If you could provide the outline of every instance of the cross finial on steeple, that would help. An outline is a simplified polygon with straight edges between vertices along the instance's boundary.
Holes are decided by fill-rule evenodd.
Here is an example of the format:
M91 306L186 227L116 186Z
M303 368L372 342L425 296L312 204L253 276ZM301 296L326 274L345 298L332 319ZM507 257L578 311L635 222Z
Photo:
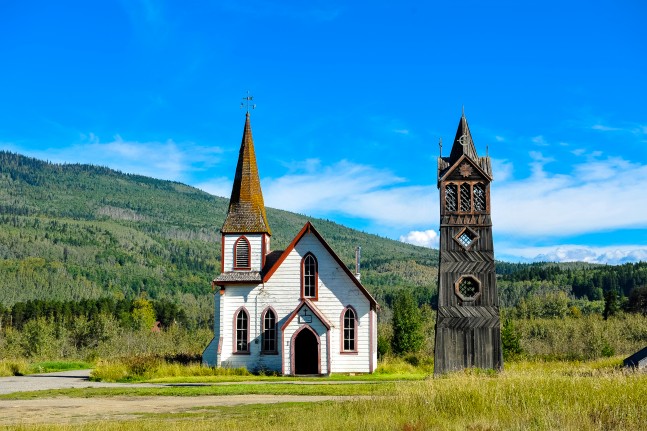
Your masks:
M439 147L440 157L442 157L442 136L439 140Z
M241 102L240 107L241 108L245 107L246 104L246 113L249 114L250 109L250 101L253 101L253 96L251 96L249 90L247 90L247 96L242 98L245 102ZM256 104L252 104L251 108L255 110Z
M464 103L462 106L462 117L464 118L465 116Z

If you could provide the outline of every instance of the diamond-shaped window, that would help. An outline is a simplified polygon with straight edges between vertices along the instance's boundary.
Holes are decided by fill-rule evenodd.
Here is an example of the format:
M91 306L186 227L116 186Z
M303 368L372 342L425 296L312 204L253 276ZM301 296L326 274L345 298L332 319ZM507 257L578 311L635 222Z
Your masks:
M461 246L467 250L475 243L478 238L478 234L468 227L466 227L458 233L454 238Z

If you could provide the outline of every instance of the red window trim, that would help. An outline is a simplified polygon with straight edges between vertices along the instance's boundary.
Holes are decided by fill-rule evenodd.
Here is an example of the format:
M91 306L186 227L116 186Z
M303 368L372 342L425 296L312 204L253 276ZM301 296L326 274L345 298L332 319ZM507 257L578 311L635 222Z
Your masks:
M274 308L268 305L261 314L261 354L268 355L278 355L278 315ZM275 318L274 330L275 332L275 350L264 350L264 345L265 323L265 317L268 311L270 311L274 314Z
M358 353L358 313L352 305L347 305L342 311L340 317L340 326L341 330L340 343L340 354L344 354L357 355ZM354 350L344 350L345 332L345 315L347 310L350 309L354 314Z
M313 253L309 252L302 258L301 264L301 286L300 299L308 299L312 301L318 301L318 261L316 257ZM314 285L315 295L311 297L309 296L305 296L305 261L310 255L314 260L315 269L314 280Z
M251 245L249 241L245 236L241 236L235 241L233 251L233 266L234 270L251 270L251 256L252 252L251 249ZM237 266L237 249L238 245L241 240L243 240L247 243L248 249L248 257L247 266Z
M233 316L233 335L232 340L233 348L232 353L235 355L250 355L250 342L251 322L249 317L249 313L243 305L237 309ZM247 350L242 351L237 350L237 335L238 337L237 328L237 319L240 312L244 312L247 318Z

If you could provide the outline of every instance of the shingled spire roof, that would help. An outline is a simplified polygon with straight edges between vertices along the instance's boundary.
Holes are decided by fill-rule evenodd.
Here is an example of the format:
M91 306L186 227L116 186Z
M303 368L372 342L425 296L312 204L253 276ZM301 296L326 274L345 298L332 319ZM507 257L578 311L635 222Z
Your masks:
M249 111L247 114L231 196L227 215L221 231L223 233L266 233L272 235L267 218L260 183L250 122Z
M478 161L479 157L478 157L465 115L463 111L458 127L453 144L449 159L450 164L454 163L464 154L471 158L471 160Z
M485 157L479 157L477 153L473 139L463 110L461 117L449 157L438 157L438 180L445 176L454 165L464 156L472 160L482 172L492 179L492 171L490 158L486 155Z

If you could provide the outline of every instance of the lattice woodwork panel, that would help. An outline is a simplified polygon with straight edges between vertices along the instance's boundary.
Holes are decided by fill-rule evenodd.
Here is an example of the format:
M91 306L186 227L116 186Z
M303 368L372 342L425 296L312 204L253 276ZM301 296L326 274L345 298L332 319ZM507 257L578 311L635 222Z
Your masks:
M470 185L467 183L462 183L460 187L460 212L471 212L471 194Z
M478 183L473 187L474 203L474 207L475 211L486 211L486 194L485 187L482 183Z
M445 207L447 211L457 211L458 205L458 190L456 184L448 184L445 188Z

